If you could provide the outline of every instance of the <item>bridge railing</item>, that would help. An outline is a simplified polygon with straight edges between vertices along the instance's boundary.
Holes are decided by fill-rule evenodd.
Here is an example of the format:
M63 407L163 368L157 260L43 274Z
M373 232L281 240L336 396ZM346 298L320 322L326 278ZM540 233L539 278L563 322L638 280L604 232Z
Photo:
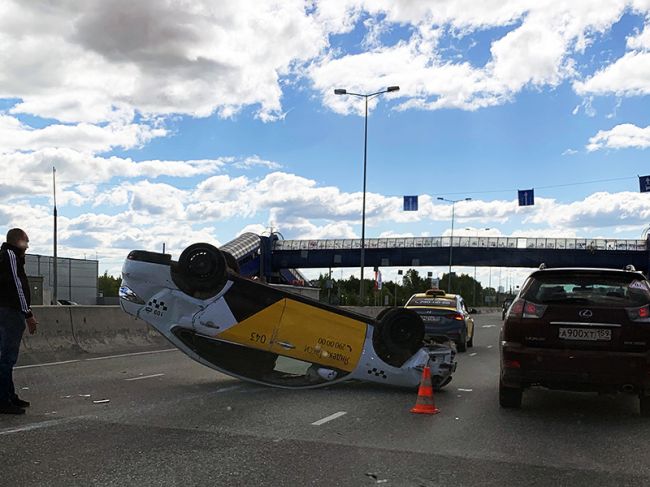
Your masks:
M448 246L459 247L518 249L594 250L646 251L646 240L583 239L562 238L474 237L453 237L453 243L450 237L415 237L393 238L366 238L366 248L370 249L383 248L395 248L450 247ZM275 243L274 250L338 250L361 249L361 239L324 239L322 240L280 240Z

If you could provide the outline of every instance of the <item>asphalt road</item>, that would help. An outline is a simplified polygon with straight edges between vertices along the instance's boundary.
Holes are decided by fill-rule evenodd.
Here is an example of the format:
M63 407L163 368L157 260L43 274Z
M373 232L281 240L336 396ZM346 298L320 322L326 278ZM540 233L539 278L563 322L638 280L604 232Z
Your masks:
M461 356L453 382L435 397L441 413L435 416L412 415L409 411L415 401L416 392L352 383L311 391L287 391L246 384L202 367L175 350L20 368L15 373L21 395L33 402L33 407L22 417L0 416L0 486L176 485L363 486L367 485L408 486L501 485L557 486L650 485L650 421L639 418L637 397L620 395L615 397L538 390L525 394L523 410L500 410L497 398L499 317L495 315L478 315L476 346Z

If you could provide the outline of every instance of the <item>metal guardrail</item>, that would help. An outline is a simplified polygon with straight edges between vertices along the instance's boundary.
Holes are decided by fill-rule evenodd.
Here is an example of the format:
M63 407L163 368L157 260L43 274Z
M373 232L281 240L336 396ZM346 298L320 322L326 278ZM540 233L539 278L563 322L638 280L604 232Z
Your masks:
M580 239L558 238L528 238L506 237L453 237L453 243L449 237L411 237L409 238L371 238L365 240L367 249L384 248L422 248L449 247L451 242L452 247L526 249L586 250L589 251L602 250L647 251L647 240ZM275 242L273 250L336 250L361 249L361 239L326 239L324 240L280 240Z

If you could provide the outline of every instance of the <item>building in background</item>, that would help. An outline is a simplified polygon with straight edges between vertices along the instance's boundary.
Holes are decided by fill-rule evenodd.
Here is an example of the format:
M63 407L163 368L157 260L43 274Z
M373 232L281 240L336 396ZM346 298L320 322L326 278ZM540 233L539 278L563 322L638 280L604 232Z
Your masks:
M92 260L66 258L58 257L58 299L85 305L97 305L98 289L98 260ZM53 268L54 257L27 253L26 258L25 270L30 284L33 305L52 304Z

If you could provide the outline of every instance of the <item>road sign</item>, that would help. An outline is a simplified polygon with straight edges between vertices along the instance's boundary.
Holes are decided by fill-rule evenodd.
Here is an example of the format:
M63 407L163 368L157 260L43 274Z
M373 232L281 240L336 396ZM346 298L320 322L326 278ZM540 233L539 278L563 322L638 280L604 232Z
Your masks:
M534 205L534 189L530 189L528 190L519 190L518 193L519 206L530 206Z
M650 175L646 176L639 176L640 192L644 193L645 192L650 192Z
M418 197L417 195L415 196L404 196L404 211L418 211Z

